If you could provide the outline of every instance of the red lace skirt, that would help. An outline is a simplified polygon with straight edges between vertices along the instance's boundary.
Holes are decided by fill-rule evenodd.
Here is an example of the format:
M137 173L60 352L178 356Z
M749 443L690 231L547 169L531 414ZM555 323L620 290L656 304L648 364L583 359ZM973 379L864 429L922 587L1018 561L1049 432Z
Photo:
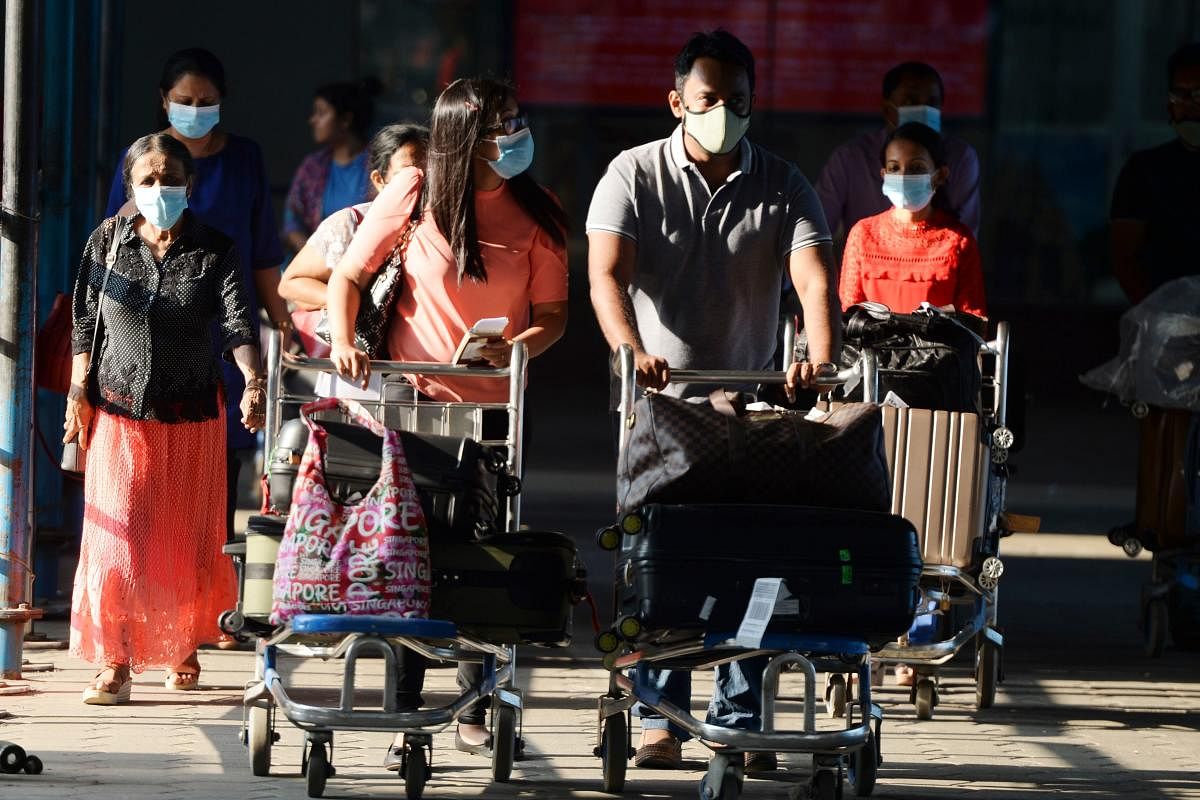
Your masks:
M218 614L236 603L236 579L230 559L221 550L226 538L226 437L224 419L172 424L134 420L97 411L87 453L84 518L80 558L74 582L70 645L72 655L98 664L127 663L136 672L155 667L179 666L199 644L215 642L221 635L217 625Z

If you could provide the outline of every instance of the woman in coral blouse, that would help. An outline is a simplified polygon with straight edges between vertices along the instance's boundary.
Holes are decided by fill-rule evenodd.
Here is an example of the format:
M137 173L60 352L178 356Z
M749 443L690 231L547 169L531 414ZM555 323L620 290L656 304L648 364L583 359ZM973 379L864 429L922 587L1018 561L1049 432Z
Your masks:
M849 232L843 257L838 293L844 309L863 301L881 302L895 312L904 313L916 310L924 301L936 306L953 306L955 310L986 317L985 294L979 250L971 231L945 209L939 189L945 186L950 173L940 135L921 123L908 123L895 129L886 141L881 157L882 193L894 204L891 210L860 220Z

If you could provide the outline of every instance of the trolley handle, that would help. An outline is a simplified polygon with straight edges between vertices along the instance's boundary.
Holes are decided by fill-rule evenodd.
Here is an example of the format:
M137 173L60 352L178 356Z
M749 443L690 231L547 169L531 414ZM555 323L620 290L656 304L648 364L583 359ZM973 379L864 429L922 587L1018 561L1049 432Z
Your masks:
M474 378L509 378L512 373L512 367L484 367L426 362L408 362L384 360L371 360L372 372L385 373L399 373L430 376L454 376ZM331 359L282 354L281 366L286 369L300 371L337 372ZM514 346L514 353L517 347L525 347L521 342Z
M507 445L509 470L515 476L523 475L523 459L522 446L525 423L525 389L527 378L529 353L524 342L515 342L512 347L509 365L502 368L420 362L378 360L370 362L376 372L431 376L456 376L464 378L507 379L509 388L507 405L508 421ZM332 360L295 356L283 352L281 331L272 330L268 340L267 367L267 388L268 400L264 434L265 453L270 459L280 427L279 399L282 394L283 370L336 372ZM521 497L515 494L507 498L509 530L520 529Z
M669 384L692 383L713 385L754 383L779 385L786 382L787 371L687 370L671 369ZM619 415L622 420L630 419L637 393L635 360L632 346L623 343L618 350L614 366L621 383ZM848 368L819 370L818 375L821 385L840 385L862 375L862 365L858 363ZM619 450L623 452L627 433L627 425L622 423L619 427Z

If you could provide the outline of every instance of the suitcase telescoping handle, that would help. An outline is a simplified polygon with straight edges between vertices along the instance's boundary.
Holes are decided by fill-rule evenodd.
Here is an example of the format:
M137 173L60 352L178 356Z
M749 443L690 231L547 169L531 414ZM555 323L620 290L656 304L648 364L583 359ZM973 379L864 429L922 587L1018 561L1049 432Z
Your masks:
M779 371L699 370L670 370L670 383L688 383L714 385L764 384L785 384L787 368ZM619 415L621 420L628 421L632 413L637 391L634 352L630 345L622 344L617 353L617 367L621 384ZM818 373L822 384L829 385L843 384L860 375L861 363L848 368ZM629 428L629 424L620 424L619 429L619 449L623 451ZM791 353L791 342L785 342L785 353ZM787 333L795 333L790 325Z

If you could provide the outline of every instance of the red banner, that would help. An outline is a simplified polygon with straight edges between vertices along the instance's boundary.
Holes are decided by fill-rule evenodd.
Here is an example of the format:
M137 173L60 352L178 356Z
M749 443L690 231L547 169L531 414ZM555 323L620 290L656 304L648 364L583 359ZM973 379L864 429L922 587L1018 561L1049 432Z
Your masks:
M807 112L876 113L880 107L882 75L893 65L908 60L926 61L939 70L946 85L946 114L981 115L986 109L988 0L837 0L610 0L516 0L515 70L522 102L545 104L643 106L665 105L667 93L673 88L673 60L690 33L721 27L741 38L757 59L757 108Z

